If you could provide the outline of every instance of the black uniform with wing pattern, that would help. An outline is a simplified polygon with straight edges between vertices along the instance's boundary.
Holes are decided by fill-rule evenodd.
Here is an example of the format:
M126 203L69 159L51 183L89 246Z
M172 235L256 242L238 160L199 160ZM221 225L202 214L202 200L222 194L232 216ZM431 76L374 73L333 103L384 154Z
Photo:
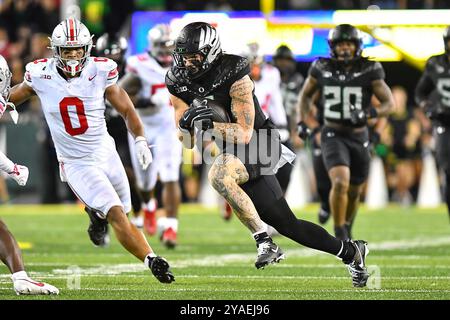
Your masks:
M384 79L385 75L383 68L380 63L369 60L365 58L358 58L353 61L350 69L346 69L347 64L337 61L331 58L320 58L312 64L309 74L317 79L319 89L321 90L320 105L324 107L322 111L325 120L330 122L339 123L343 125L351 127L353 126L350 120L350 105L354 105L358 109L362 109L366 110L370 107L370 103L372 94L372 81L380 79Z
M218 58L211 70L198 79L190 80L186 74L186 70L175 66L170 69L166 76L166 84L168 89L171 94L183 100L186 104L190 105L195 98L208 98L217 101L218 104L225 107L229 115L232 122L236 122L231 110L231 98L229 94L230 88L232 84L246 75L248 75L250 71L249 63L247 59L243 57L235 55L224 54ZM253 95L255 110L255 114L254 129L258 129L264 126L266 118L255 95Z
M230 89L233 83L249 74L250 70L248 59L237 55L224 54L217 58L210 70L198 78L192 79L187 74L186 69L174 66L169 71L166 76L166 84L168 89L171 94L183 100L186 104L190 105L195 98L207 98L215 101L226 109L232 123L236 123L236 120L231 109L231 104ZM239 157L246 167L251 179L256 179L261 173L261 169L266 167L260 163L261 157L260 153L251 152L250 144L260 139L259 132L260 129L268 129L269 135L264 137L270 140L267 142L268 150L271 150L270 146L273 146L279 150L278 157L281 156L281 146L278 131L275 136L270 134L275 128L271 120L265 116L253 91L253 97L255 113L254 124L254 129L257 133L252 135L252 141L246 146L240 145L238 146L246 148L246 152L237 152L238 148L237 145L229 142L222 142L220 138L216 137L215 141L221 151L233 154ZM270 163L275 163L279 160L275 159Z

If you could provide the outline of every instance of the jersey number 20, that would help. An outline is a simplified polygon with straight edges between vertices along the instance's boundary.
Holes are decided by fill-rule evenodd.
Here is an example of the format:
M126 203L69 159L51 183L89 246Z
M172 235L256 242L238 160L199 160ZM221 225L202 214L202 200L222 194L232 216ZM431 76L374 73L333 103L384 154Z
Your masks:
M323 93L325 98L324 113L324 117L330 119L350 119L350 105L353 104L357 110L362 108L362 87L345 87L341 88L340 86L324 86Z
M66 132L73 136L79 135L85 133L89 127L87 121L83 101L76 97L66 97L61 100L59 104L61 116L65 127ZM69 106L74 106L76 110L76 114L77 114L80 126L76 128L73 127L69 114Z

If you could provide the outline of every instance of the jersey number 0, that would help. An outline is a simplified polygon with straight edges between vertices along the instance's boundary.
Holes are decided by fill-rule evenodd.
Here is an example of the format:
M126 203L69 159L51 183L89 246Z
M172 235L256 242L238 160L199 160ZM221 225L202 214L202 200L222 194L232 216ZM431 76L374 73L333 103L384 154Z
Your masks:
M83 101L76 97L66 97L60 101L59 105L62 118L65 128L66 132L73 136L79 135L85 133L89 127L86 117L85 112ZM69 114L69 106L74 106L76 110L76 114L77 114L80 126L76 128L73 127Z

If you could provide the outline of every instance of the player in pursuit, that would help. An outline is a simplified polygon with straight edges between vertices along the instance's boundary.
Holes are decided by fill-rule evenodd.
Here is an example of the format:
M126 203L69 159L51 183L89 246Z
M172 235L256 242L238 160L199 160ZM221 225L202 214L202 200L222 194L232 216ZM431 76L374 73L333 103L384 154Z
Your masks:
M125 91L116 84L118 76L116 63L106 58L91 58L92 38L84 24L73 18L69 18L57 25L52 33L51 46L54 54L54 58L37 60L26 65L24 81L12 88L10 101L17 106L36 94L39 98L57 152L62 180L66 181L80 200L96 214L90 216L92 225L100 226L109 223L123 247L149 267L154 275L160 282L169 283L175 279L166 260L156 255L141 232L128 221L127 214L131 209L130 190L125 171L115 147L114 141L107 131L104 114L105 110L105 97L124 119L128 129L135 139L136 154L142 167L146 169L152 160L142 123ZM95 234L90 237L100 239L106 235L101 227L89 229Z

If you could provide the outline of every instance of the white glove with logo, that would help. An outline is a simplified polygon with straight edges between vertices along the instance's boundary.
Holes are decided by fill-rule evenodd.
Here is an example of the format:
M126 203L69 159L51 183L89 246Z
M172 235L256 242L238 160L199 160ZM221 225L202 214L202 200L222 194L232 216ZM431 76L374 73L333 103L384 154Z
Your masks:
M135 143L136 153L139 163L144 171L145 170L146 170L152 161L152 155L147 142L146 138L142 136L138 136L137 138L136 136Z
M27 182L29 175L29 169L25 166L16 164L15 163L12 171L8 173L10 177L16 181L20 186L25 186Z

